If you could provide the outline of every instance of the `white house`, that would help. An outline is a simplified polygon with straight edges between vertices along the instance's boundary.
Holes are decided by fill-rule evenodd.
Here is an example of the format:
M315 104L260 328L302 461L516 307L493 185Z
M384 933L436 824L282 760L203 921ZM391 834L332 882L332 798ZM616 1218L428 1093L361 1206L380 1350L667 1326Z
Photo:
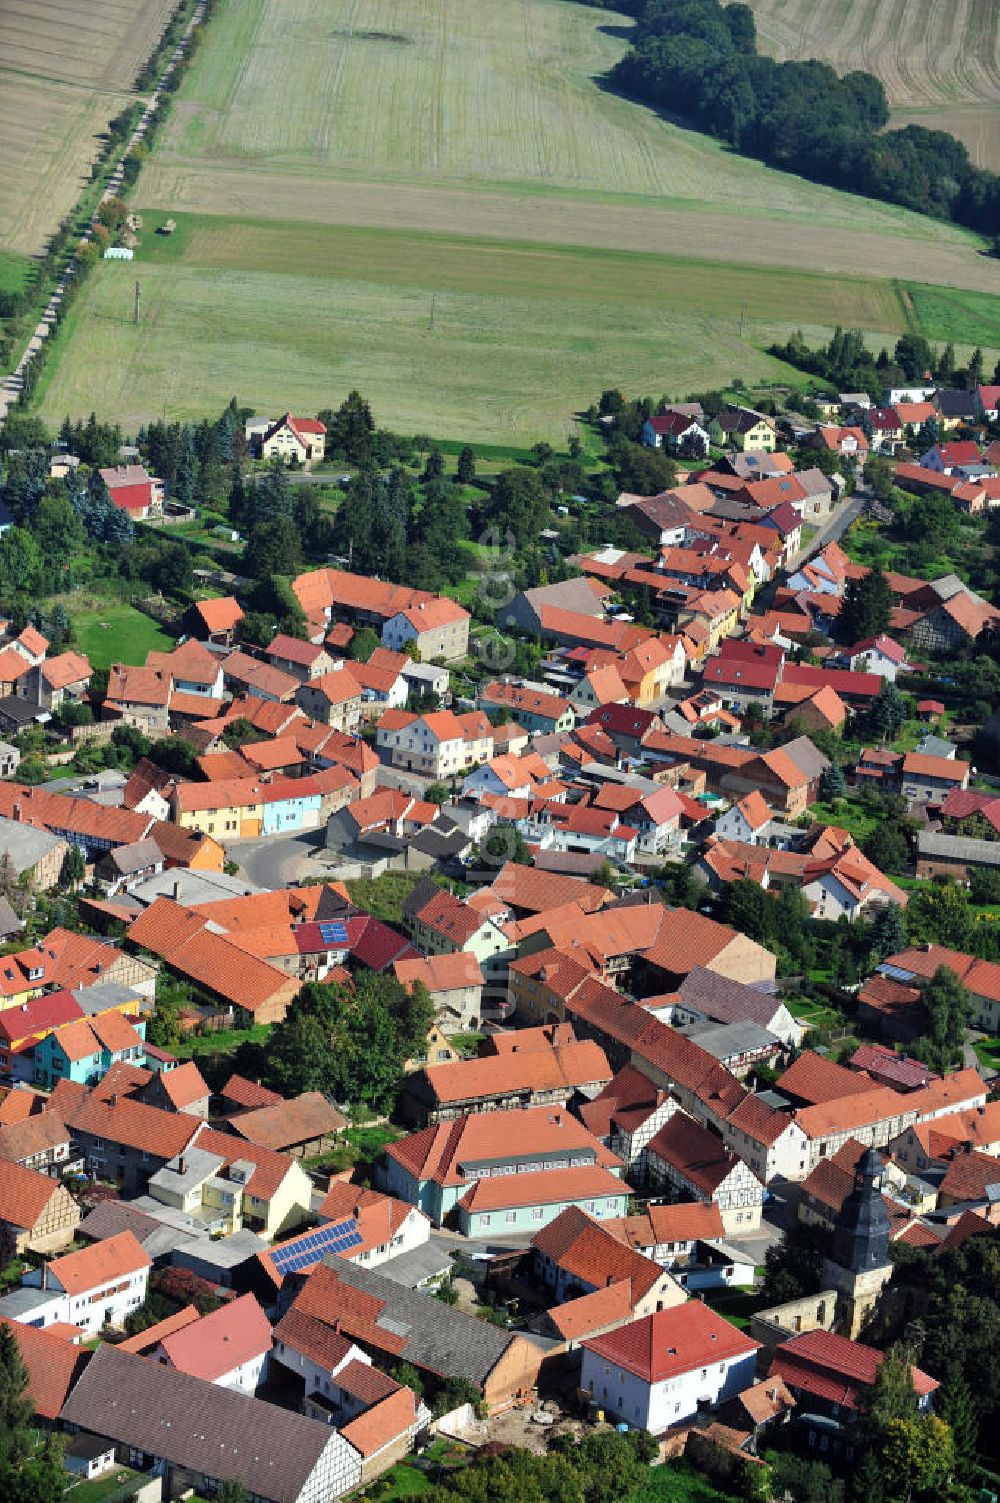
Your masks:
M748 1095L721 1125L724 1141L766 1186L777 1178L795 1181L803 1179L808 1172L810 1160L809 1145L806 1135L792 1116L773 1109L753 1095Z
M644 423L641 436L643 444L649 447L676 451L683 447L691 453L700 452L703 458L708 455L711 440L708 432L690 415L677 411L669 412L648 418Z
M754 845L767 843L768 830L775 816L760 793L755 790L732 806L716 819L714 827L715 833L720 839Z
M45 1306L43 1324L49 1325L57 1321L79 1326L89 1336L97 1336L104 1327L120 1328L128 1315L144 1303L152 1262L131 1231L125 1231L80 1250L66 1254L26 1274L23 1281L26 1286L62 1296L60 1300Z
M904 648L892 638L883 634L856 643L848 652L850 670L877 674L884 679L894 682L898 673L910 671Z
M265 1380L271 1351L272 1333L270 1324L253 1295L246 1294L196 1321L163 1337L152 1354L153 1359L195 1377L251 1395L257 1392Z
M655 1313L583 1342L581 1385L595 1408L602 1410L609 1421L639 1427L658 1434L697 1412L700 1406L721 1404L753 1383L758 1344L697 1299Z

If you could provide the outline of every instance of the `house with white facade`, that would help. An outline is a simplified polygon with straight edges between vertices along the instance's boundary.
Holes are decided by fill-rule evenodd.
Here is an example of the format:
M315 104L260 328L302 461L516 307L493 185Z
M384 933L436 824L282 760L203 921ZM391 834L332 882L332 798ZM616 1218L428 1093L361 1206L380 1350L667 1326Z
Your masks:
M24 1275L24 1286L60 1296L45 1305L40 1319L32 1316L28 1323L48 1326L56 1321L80 1327L89 1336L98 1336L104 1327L121 1328L127 1316L144 1303L152 1261L131 1231L125 1231L77 1251L68 1253Z
M490 759L493 752L492 727L486 715L479 711L456 716L450 709L419 715L396 709L388 709L377 724L376 747L383 761L394 767L425 774L440 779L452 777Z
M602 1410L609 1421L642 1428L657 1434L695 1414L700 1407L718 1405L752 1384L760 1345L698 1300L690 1300L685 1304L662 1310L583 1342L581 1386L594 1408Z
M272 1335L270 1323L252 1294L246 1294L199 1319L162 1337L151 1354L154 1359L177 1370L218 1385L248 1394L255 1394L266 1378L271 1353Z

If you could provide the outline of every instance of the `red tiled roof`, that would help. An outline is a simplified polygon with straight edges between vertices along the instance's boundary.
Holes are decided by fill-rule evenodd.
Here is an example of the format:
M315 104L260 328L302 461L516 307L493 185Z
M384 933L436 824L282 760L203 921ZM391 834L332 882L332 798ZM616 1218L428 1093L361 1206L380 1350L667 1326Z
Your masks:
M163 1338L161 1344L171 1366L194 1377L213 1383L241 1365L271 1350L272 1327L252 1294L246 1294L218 1308L195 1323L188 1324Z
M686 1304L660 1311L585 1342L585 1348L607 1361L632 1373L648 1384L662 1382L708 1365L750 1355L760 1349L760 1345L698 1300L690 1300Z
M873 1385L885 1354L873 1348L832 1333L817 1330L800 1334L781 1344L775 1351L770 1372L782 1378L793 1388L800 1388L817 1397L856 1409L862 1392ZM918 1396L925 1396L938 1388L938 1382L914 1366L912 1370L914 1388Z
M56 1421L73 1385L91 1354L46 1331L0 1317L0 1325L8 1329L14 1337L27 1374L27 1396L36 1414L49 1421Z
M459 1198L458 1205L471 1214L521 1207L576 1201L585 1201L612 1196L627 1198L628 1188L623 1181L598 1164L559 1169L554 1169L480 1178Z

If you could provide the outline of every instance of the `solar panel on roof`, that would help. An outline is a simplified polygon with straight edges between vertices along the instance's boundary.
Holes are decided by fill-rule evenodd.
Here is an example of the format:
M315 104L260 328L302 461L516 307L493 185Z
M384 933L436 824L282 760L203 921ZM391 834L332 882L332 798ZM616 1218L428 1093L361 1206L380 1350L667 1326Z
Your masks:
M320 936L324 943L346 945L348 941L347 927L343 922L335 921L323 921L319 923Z
M272 1252L271 1257L275 1270L284 1275L318 1262L327 1253L340 1253L363 1242L353 1217L344 1221L327 1225L305 1235Z

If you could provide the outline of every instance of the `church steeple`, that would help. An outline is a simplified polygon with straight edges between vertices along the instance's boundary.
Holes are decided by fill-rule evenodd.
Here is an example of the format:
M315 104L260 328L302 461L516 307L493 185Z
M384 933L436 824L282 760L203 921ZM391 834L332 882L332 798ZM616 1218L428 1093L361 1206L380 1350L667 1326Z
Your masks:
M864 1153L857 1166L853 1189L844 1202L834 1228L830 1258L833 1263L854 1274L863 1274L885 1266L889 1263L890 1219L882 1194L884 1168L881 1156L873 1147Z

